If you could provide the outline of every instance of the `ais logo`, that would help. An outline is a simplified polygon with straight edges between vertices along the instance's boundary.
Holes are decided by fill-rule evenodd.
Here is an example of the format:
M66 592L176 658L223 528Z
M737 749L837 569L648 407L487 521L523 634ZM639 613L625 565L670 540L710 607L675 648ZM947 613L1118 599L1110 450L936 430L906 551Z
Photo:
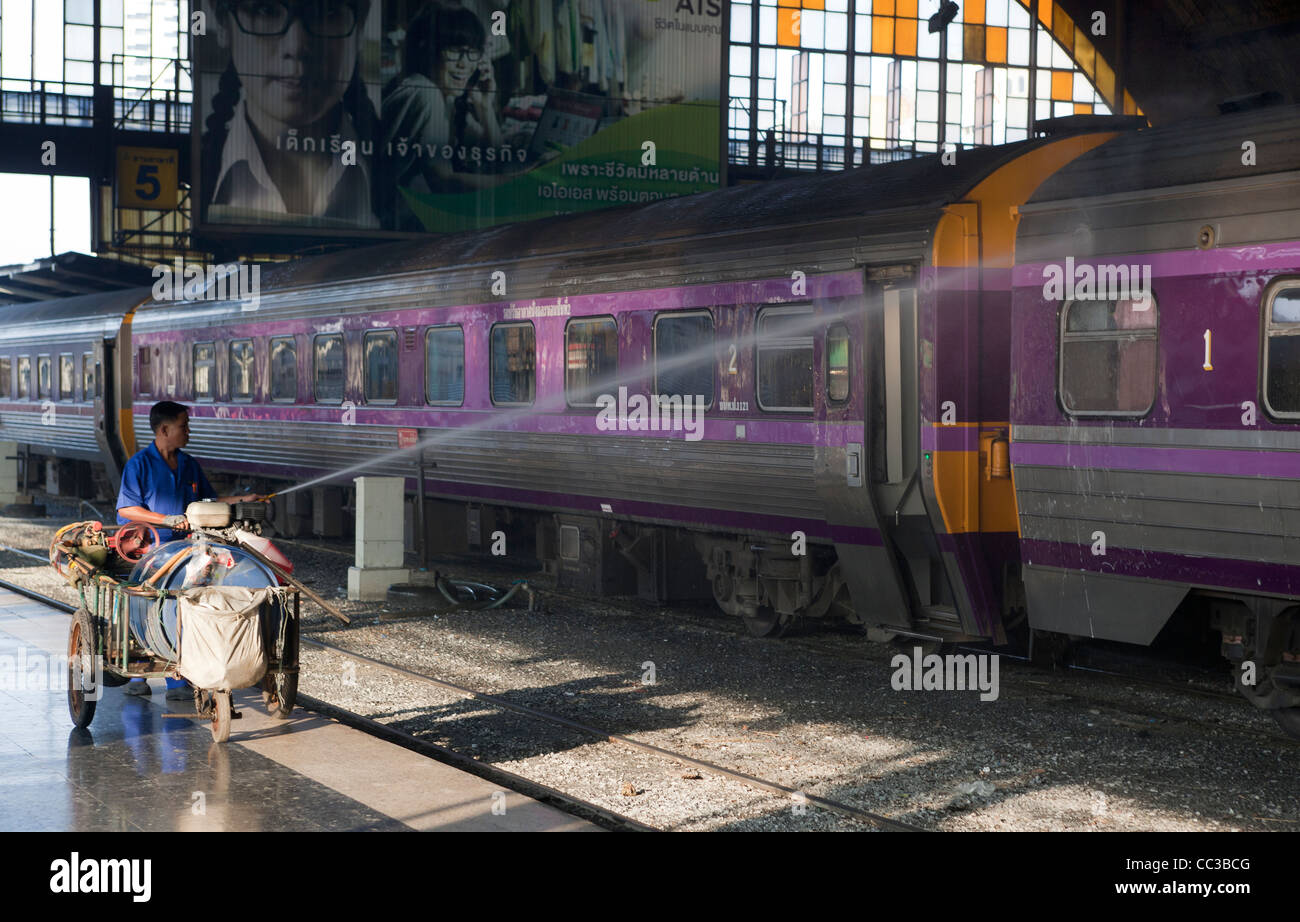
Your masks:
M713 17L721 16L721 0L676 0L675 13L687 13L695 15L705 15ZM649 0L649 2L659 2L659 0Z

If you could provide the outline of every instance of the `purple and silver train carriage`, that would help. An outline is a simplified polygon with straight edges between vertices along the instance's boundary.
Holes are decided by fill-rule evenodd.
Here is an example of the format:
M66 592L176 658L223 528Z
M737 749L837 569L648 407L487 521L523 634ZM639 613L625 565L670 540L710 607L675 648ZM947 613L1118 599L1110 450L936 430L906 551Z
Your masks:
M265 269L256 300L158 302L142 292L113 295L111 311L83 298L23 310L41 316L40 334L0 329L0 436L50 457L102 461L110 474L148 437L147 408L160 398L192 405L192 450L211 471L287 484L347 470L405 476L432 508L430 535L443 550L461 550L495 529L557 568L561 584L662 600L709 595L757 634L776 634L797 618L844 617L879 637L1000 641L1024 613L1039 630L1148 643L1181 604L1209 606L1230 654L1258 663L1261 683L1243 690L1287 720L1296 707L1287 678L1297 651L1296 477L1300 323L1300 237L1295 178L1300 111L1281 107L1179 128L1132 131L1124 119L1059 126L1035 141L960 152L954 165L927 158L452 236L343 252ZM696 427L652 424L634 406L678 406L697 397L704 406ZM38 423L51 401L99 425L92 435ZM63 389L54 362L85 353L102 368ZM88 341L62 333L98 311L114 317ZM297 500L276 509L281 530L301 528L306 510ZM1245 140L1255 142L1255 164L1242 163ZM1140 267L1121 279L1109 264ZM32 376L46 358L50 380Z
M1300 112L1283 108L1122 135L1059 171L1020 210L1013 302L1012 453L1024 584L1031 625L1049 631L1149 645L1179 607L1203 609L1223 635L1225 656L1253 665L1236 673L1247 698L1274 712L1293 733L1300 728L1300 329ZM1047 298L1058 276L1076 288L1072 299Z

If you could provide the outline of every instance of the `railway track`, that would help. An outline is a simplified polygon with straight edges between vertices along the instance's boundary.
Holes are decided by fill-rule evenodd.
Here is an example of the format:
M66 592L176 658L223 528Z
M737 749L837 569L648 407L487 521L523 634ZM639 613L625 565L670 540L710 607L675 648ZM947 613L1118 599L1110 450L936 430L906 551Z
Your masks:
M715 763L603 730L561 715L540 710L405 668L396 664L362 655L342 647L301 635L301 643L504 710L636 750L703 771L871 825L884 831L927 831L922 827L740 772ZM318 699L300 696L302 706L370 733L436 757L445 756L445 761L462 768L492 768L485 763ZM536 799L555 801L563 798L579 809L568 811L592 820L594 812L607 828L654 829L629 818L498 769L492 769L499 784L508 778L509 786ZM76 611L73 606L8 580L0 579L0 587L67 613ZM41 560L39 555L0 545L0 549Z
M1004 665L1011 665L1010 672L1035 690L1019 689L1022 694L1039 697L1045 687L1053 694L1092 708L1146 719L1173 722L1191 727L1203 727L1203 722L1169 710L1144 706L1130 699L1120 700L1105 694L1061 688L1058 672L1030 662L1026 657L992 649L960 646L959 650L972 653L998 653ZM1066 664L1059 668L1069 674L1117 691L1119 685L1138 686L1182 696L1197 696L1232 705L1244 714L1255 711L1235 690L1210 688L1088 665ZM779 640L782 644L849 661L877 661L864 651L850 651L832 640L788 635ZM631 614L652 616L658 612L649 606L615 599L596 599L549 588L543 591L546 598L598 605ZM1261 728L1220 724L1219 730L1290 747L1300 747L1300 741L1283 733ZM736 636L747 636L743 629L721 620L677 609L672 617L699 627ZM281 541L305 549L351 558L351 552L306 541Z

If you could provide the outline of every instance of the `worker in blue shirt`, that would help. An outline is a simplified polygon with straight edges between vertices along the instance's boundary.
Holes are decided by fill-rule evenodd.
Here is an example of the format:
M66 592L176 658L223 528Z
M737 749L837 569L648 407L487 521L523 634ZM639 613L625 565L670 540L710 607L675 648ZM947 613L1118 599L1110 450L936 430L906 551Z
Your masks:
M150 409L150 425L155 439L130 459L123 470L117 505L117 523L139 522L156 526L161 542L171 541L190 529L183 513L191 502L215 498L215 493L196 460L181 450L189 441L189 421L187 408L172 401L161 401ZM168 678L168 700L186 700L193 694L189 683ZM133 679L124 691L127 695L146 696L152 692L145 679ZM253 493L216 499L228 503L253 501L257 498Z

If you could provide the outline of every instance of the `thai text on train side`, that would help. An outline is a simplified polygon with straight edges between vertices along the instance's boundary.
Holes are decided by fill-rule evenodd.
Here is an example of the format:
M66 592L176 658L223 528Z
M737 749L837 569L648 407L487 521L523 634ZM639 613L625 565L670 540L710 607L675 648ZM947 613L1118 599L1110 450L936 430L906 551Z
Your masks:
M237 263L204 266L194 263L186 264L181 257L176 257L172 265L160 264L153 267L152 274L155 280L152 290L153 299L158 302L179 301L210 301L243 300L246 309L256 310L260 303L260 266Z
M703 436L703 416L706 404L705 396L654 395L628 394L628 388L621 385L617 398L609 394L600 395L596 401L600 409L595 420L599 431L620 431L685 432L685 441L699 441Z

